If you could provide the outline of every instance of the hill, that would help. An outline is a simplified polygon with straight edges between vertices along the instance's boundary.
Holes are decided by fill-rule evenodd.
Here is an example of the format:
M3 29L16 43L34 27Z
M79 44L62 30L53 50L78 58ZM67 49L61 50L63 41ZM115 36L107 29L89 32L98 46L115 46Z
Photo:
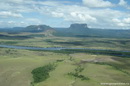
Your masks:
M44 32L50 30L55 30L49 26L45 25L31 25L26 27L22 30L25 32Z

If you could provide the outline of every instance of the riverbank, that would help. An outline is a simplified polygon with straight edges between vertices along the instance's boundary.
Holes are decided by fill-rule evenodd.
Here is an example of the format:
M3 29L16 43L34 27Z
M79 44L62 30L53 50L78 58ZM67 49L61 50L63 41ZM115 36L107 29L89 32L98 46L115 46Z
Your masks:
M29 47L21 46L7 45L0 45L0 47L5 48L21 49L34 50L40 50L51 51L61 53L76 53L80 52L87 53L98 54L105 55L109 55L123 57L130 57L130 51L124 51L118 50L120 51L116 50L112 50L102 49L97 49L83 48L71 48L57 47L50 47L46 48L36 47Z

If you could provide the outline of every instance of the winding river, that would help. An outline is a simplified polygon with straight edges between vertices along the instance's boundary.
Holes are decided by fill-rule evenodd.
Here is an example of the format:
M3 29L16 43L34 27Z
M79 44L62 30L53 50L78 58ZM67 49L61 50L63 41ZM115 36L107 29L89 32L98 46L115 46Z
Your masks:
M50 47L46 48L40 47L31 47L21 46L7 45L0 45L0 47L5 48L10 48L19 49L23 49L36 50L57 50L70 49L86 49L84 48L71 48L57 47Z
M112 50L102 49L98 49L84 48L72 48L58 47L50 47L46 48L38 47L31 47L21 46L7 45L0 45L0 47L5 48L11 48L18 49L22 49L35 50L57 50L70 49L81 49L90 50L94 50L107 51L115 51L119 52L117 51L122 52L130 52L130 51L116 50Z

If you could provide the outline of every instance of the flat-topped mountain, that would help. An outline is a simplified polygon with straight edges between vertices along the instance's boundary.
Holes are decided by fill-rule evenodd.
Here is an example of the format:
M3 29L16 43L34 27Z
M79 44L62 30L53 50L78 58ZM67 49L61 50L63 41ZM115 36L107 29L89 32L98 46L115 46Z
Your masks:
M71 24L67 31L69 32L78 34L81 33L81 34L89 30L88 26L86 25L88 24L84 24L74 23L75 24Z
M112 37L118 38L122 38L120 37L125 38L129 38L130 36L130 30L116 29L100 29L96 28L98 29L94 28L88 28L87 24L83 24L76 23L72 24L71 24L69 28L65 28L60 30L61 29L57 29L57 34L55 35L62 36L66 36L81 37L102 37L111 38L109 37L114 38Z
M69 28L72 29L88 29L88 28L87 24L82 24L74 23L76 24L71 24Z

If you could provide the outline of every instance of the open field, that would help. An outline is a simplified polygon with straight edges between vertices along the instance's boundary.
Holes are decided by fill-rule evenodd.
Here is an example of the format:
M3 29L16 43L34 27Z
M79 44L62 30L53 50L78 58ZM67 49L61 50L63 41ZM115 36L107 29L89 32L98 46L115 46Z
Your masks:
M97 55L81 53L65 54L49 52L39 51L19 50L15 49L11 49L10 50L7 54L7 51L10 49L3 48L1 48L0 51L0 86L30 86L33 79L31 72L34 69L38 67L40 67L50 63L56 62L57 65L55 69L49 73L50 77L46 80L42 82L34 84L34 86L80 86L101 86L100 83L107 83L105 82L114 83L121 83L119 82L129 83L130 79L130 58L123 58L110 56L102 55ZM75 72L75 69L80 65L83 69L83 71L79 73L84 76L89 78L89 80L81 80L80 78L72 77L74 76L69 76L68 73L73 72ZM110 63L108 64L97 64L102 62L106 63ZM119 68L120 69L116 69L115 66ZM62 61L57 61L59 60L64 60Z
M130 0L0 0L0 86L130 86Z
M11 48L10 53L7 54L6 51L9 49L5 49L1 48L0 51L1 52L0 57L0 86L30 86L30 82L32 81L32 77L31 73L32 69L36 68L55 61L58 59L63 59L67 57L66 55L62 55L62 57L60 57L60 55L54 53L48 52L41 52L22 50L16 50L12 49Z
M78 51L74 52L69 51L66 53L57 52L51 51L41 51L13 49L5 48L0 48L0 86L101 86L101 83L130 83L130 58L128 57L124 58L116 56L105 55L83 52ZM128 39L105 38L93 38L85 37L87 38L66 37L54 37L56 36L51 37L39 36L39 34L34 34L29 33L13 34L2 33L2 34L7 36L1 37L0 38L0 44L7 45L31 46L36 47L61 47L82 48L87 48L102 49L123 50L130 50L130 40ZM34 82L33 74L30 72L35 69L40 67L44 67L46 65L51 64L53 63L57 64L56 65L55 69L49 72L49 77L45 80L41 81L37 83L31 83ZM26 38L27 34L29 37ZM33 36L37 35L37 37ZM14 36L14 38L10 37ZM87 79L82 79L85 78Z
M0 36L0 44L11 45L27 46L40 47L65 47L82 48L87 48L100 49L104 49L121 50L130 50L130 39L120 38L122 39L116 38L104 38L88 37L64 37L48 36L44 36L44 33L26 33L16 34L12 34L2 33L2 35L7 35L5 36Z

